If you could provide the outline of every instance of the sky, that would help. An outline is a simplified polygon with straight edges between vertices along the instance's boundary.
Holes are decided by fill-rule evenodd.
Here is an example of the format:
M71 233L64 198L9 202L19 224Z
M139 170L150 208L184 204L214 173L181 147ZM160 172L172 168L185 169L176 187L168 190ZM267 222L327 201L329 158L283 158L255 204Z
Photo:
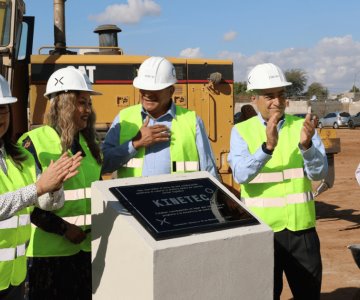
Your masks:
M320 83L332 93L337 94L349 91L354 84L360 88L360 0L254 0L250 1L234 0L211 1L204 0L68 0L65 2L66 26L66 42L68 46L98 46L98 35L92 32L97 26L105 24L114 24L123 30L118 35L119 45L127 55L152 55L157 56L220 59L231 59L234 64L234 81L246 81L247 74L256 64L270 62L278 65L282 70L299 69L304 70L308 78L308 85L314 82ZM41 46L54 44L53 31L53 0L26 0L26 15L35 16L34 48L32 52L37 53Z

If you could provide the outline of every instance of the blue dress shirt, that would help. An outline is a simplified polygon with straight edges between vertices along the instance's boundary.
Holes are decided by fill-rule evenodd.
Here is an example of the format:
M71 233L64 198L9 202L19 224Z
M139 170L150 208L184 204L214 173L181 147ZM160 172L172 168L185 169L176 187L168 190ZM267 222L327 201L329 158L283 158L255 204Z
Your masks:
M231 132L230 145L230 152L228 156L228 161L232 170L234 178L239 184L250 182L259 173L266 163L270 160L272 156L265 153L260 145L256 152L252 155L249 151L248 146L235 127L233 127ZM312 140L312 144L310 148L306 150L302 150L299 146L304 162L304 170L308 178L316 181L325 178L328 169L328 165L324 146L316 130ZM279 132L285 123L285 119L281 119L277 127ZM266 123L259 112L258 117L260 121L265 127ZM299 141L300 139L300 132L299 134Z
M132 141L130 140L120 145L119 143L120 135L120 119L118 114L115 118L108 132L102 145L102 149L104 157L102 173L107 173L114 172L136 155L137 151L133 146ZM145 149L145 154L142 175L147 176L166 174L171 174L170 141L153 144ZM203 121L196 115L196 144L199 157L200 170L207 171L215 177L218 178L216 165L212 150L204 126ZM176 115L176 105L172 102L171 106L165 114L156 119L152 118L149 114L150 119L148 127L157 124L164 125L171 129L172 120ZM141 112L143 120L147 117L147 112L142 108Z

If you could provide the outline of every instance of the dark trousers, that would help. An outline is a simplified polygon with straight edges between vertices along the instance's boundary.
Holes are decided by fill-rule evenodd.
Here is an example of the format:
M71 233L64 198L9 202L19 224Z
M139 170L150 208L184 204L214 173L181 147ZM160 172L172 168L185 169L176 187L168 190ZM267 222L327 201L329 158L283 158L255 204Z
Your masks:
M0 299L5 300L22 300L24 299L25 283L25 281L18 286L10 286L5 290L0 291Z
M92 296L91 283L91 253L81 251L73 256L55 257L33 257L29 269L29 300L91 300Z
M322 267L320 249L320 242L315 228L294 232L287 230L274 233L274 248L275 256L274 279L274 299L279 300L283 287L283 271L285 273L288 283L295 300L302 299L310 300L315 299L320 299L320 295L322 275Z

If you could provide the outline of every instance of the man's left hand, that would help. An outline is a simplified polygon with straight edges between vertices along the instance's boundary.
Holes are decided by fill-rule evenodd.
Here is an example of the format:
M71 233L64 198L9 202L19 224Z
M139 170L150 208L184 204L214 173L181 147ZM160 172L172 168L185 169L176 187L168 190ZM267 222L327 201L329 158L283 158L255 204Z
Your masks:
M307 114L304 121L300 136L300 143L304 150L308 150L311 145L311 140L315 133L316 123L311 120L311 114Z

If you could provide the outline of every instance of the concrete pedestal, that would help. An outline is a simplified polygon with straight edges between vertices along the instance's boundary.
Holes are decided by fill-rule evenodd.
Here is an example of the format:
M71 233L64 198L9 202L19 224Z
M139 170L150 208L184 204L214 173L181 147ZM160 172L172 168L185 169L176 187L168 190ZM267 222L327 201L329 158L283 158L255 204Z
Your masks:
M92 257L93 299L155 300L197 299L195 300L224 299L261 300L273 298L273 231L265 224L252 225L216 231L157 241L143 228L133 216L129 214L109 190L109 187L179 180L186 180L193 178L211 177L207 172L197 172L192 174L159 176L140 178L119 179L95 182L92 186ZM226 188L215 180L216 184L238 201Z

